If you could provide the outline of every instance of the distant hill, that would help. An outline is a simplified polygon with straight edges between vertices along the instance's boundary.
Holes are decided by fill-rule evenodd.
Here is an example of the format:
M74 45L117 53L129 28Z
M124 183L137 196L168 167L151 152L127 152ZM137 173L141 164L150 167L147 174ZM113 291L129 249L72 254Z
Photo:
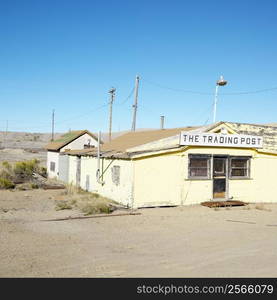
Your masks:
M42 149L47 143L51 141L51 133L41 133L19 132L10 132L0 131L0 149L6 148L15 149L38 149L38 150ZM121 131L112 133L112 139L117 137L128 132L129 131ZM101 138L104 142L108 142L108 137L109 137L108 133L102 133ZM54 135L55 139L59 138L63 133L57 133ZM137 129L140 130L148 130L146 129ZM96 135L99 133L95 133Z

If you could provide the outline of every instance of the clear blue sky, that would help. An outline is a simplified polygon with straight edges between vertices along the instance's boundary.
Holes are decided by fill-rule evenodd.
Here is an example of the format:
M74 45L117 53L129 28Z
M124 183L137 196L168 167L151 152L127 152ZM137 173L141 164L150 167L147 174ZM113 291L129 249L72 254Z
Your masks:
M108 0L104 1L74 0L0 0L0 104L0 131L6 129L6 120L11 131L51 132L51 112L55 108L56 124L55 131L60 132L76 129L88 129L92 131L108 131L109 106L104 106L109 100L108 90L112 87L116 87L116 94L113 110L113 131L126 130L131 128L133 95L127 99L134 86L136 73L141 77L138 102L137 128L158 128L160 123L160 115L165 115L165 126L169 128L190 125L201 125L212 122L212 108L216 81L222 74L228 82L227 86L220 87L217 120L254 123L264 123L277 122L277 1L273 0L192 1L180 0L144 0L138 1ZM240 92L252 92L271 88L276 88L268 91L235 95Z

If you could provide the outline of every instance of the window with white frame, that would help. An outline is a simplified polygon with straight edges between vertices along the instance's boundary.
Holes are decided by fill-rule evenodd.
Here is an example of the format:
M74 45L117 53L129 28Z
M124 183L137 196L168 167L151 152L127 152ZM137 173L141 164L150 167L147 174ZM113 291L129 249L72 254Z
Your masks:
M250 158L248 157L230 157L230 178L249 178L250 176Z
M112 181L115 185L119 185L120 183L120 166L115 165L115 167L114 165L111 169L112 177Z
M192 154L190 155L189 156L188 174L188 178L195 179L208 179L210 178L211 170L210 172L211 166L211 155L197 155Z

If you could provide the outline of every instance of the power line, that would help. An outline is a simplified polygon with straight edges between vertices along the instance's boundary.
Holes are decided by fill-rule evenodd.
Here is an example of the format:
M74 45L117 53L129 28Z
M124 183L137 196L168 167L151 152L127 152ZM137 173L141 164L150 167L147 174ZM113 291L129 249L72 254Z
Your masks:
M133 87L130 93L124 101L123 99L123 101L116 104L117 106L122 105L128 101L133 94L135 89L135 87Z
M145 82L164 89L170 90L187 93L202 95L214 95L214 93L210 92L202 92L198 91L188 90L177 88L173 88L168 86L162 85L158 83L144 79L142 80L145 81ZM273 88L269 88L252 91L236 92L225 93L221 93L221 95L237 95L252 94L261 93L270 91L277 90L277 87L271 87Z
M90 110L83 114L59 121L55 121L55 125L60 125L67 122L83 117L99 110L109 105L109 103L106 103ZM50 125L45 122L43 122L43 125L33 126L24 126L24 128L33 129L42 128L46 128ZM134 87L133 87L129 95L121 102L116 105L119 105L117 106L122 105L128 101L133 94L135 89ZM9 120L11 123L11 121L14 123L22 123L27 121L25 120L21 120L23 121L17 120ZM13 127L13 130L21 130L21 128L19 127ZM1 121L5 121L6 123L6 120L0 120Z

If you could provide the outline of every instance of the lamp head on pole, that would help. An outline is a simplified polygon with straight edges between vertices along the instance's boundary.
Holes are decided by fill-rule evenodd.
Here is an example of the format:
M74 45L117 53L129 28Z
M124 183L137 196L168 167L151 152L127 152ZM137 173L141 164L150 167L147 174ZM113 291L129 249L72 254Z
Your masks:
M216 83L217 85L222 86L226 85L227 83L226 79L225 81L223 77L224 76L220 76L220 78Z

